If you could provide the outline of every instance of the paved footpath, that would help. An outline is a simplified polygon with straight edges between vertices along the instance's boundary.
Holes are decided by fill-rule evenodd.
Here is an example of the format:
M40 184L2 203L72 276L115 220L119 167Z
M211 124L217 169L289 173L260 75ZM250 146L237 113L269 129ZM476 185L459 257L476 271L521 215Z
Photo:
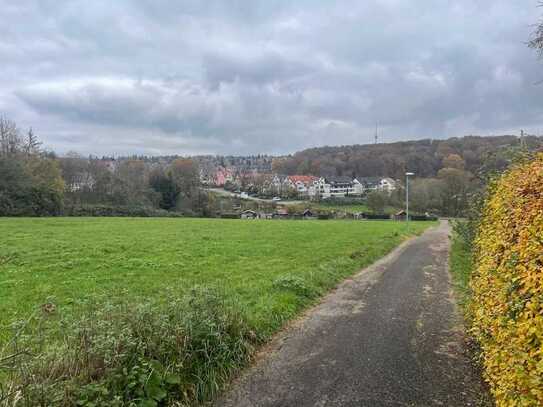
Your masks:
M443 221L440 225L405 243L383 259L344 283L302 318L276 337L260 356L254 366L247 370L216 403L216 406L290 406L294 407L313 406L477 406L484 393L479 376L471 364L466 352L461 323L453 299L448 271L449 225Z

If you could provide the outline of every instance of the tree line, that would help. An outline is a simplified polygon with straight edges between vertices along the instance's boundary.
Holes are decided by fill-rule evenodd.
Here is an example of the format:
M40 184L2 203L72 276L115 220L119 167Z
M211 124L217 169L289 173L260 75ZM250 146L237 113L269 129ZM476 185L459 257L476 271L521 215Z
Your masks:
M190 159L177 158L168 163L150 163L140 159L111 160L106 158L83 157L75 153L69 153L63 157L58 157L55 153L42 149L42 145L31 128L24 134L14 122L4 117L0 117L0 216L48 216L65 214L90 215L165 215L165 211L175 212L193 215L205 215L210 199L200 188L198 163Z
M273 163L274 172L289 175L344 176L360 177L381 176L402 179L406 171L413 172L420 178L438 177L438 173L442 168L457 167L456 161L462 160L463 169L475 175L487 165L503 170L508 164L505 152L509 149L522 145L531 150L543 148L543 137L527 135L521 138L512 136L476 136L456 137L443 140L428 139L381 144L351 145L331 147L329 146L307 149L286 157L276 158Z
M0 216L99 215L167 216L178 214L197 216L214 216L220 206L216 197L201 188L200 177L203 169L199 158L165 157L130 157L121 159L84 157L76 153L69 153L62 157L44 149L32 129L22 132L15 123L4 117L0 117ZM391 194L371 191L364 199L373 212L380 213L385 207L400 208L405 206L404 173L408 170L416 173L410 184L410 205L414 213L429 213L448 216L461 216L466 213L470 197L477 194L484 184L489 173L504 171L517 151L534 151L543 148L543 137L528 136L520 140L515 136L483 137L469 137L436 141L426 140L359 146L322 147L305 150L290 156L273 158L273 171L280 174L349 175L354 177L375 176L388 176L399 180L399 188ZM241 176L242 190L248 190L270 175L258 174L249 178ZM271 160L266 156L258 159Z
M61 175L61 168L54 155L41 149L41 145L31 128L24 135L15 123L1 116L0 118L0 215L56 215L61 213L63 200L63 196L65 184Z

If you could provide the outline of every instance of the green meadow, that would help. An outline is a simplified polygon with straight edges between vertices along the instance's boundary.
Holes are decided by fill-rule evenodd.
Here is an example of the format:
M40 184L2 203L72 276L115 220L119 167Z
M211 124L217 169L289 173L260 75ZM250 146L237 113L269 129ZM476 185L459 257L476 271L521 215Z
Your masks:
M392 222L302 221L252 221L208 219L117 218L13 218L0 220L2 235L0 243L0 318L4 323L21 318L43 303L52 302L61 307L68 307L82 299L98 296L117 297L127 300L148 297L160 298L165 290L186 290L196 285L217 285L229 295L235 296L257 320L279 314L292 313L300 304L296 296L273 289L273 282L280 277L295 276L304 280L311 289L321 290L328 288L340 279L383 256L406 237L405 224ZM320 276L318 271L327 265L335 265L340 269L333 275ZM430 224L412 222L410 231L417 234Z
M53 403L62 400L63 405L126 405L138 400L154 405L201 402L214 397L233 372L247 364L253 350L291 319L342 280L386 254L410 235L421 233L432 222L411 222L408 235L405 224L390 221L245 220L162 218L0 218L0 331L0 362L7 361L4 372L0 363L0 380L21 391L28 405Z

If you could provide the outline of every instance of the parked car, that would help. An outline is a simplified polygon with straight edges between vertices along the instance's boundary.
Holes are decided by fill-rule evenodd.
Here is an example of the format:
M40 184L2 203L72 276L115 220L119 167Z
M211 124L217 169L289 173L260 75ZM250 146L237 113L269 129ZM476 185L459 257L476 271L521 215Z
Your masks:
M249 198L249 196L247 192L241 192L240 197L243 198Z
M273 196L272 201L278 202L276 201L281 201L281 198L279 197L274 197Z

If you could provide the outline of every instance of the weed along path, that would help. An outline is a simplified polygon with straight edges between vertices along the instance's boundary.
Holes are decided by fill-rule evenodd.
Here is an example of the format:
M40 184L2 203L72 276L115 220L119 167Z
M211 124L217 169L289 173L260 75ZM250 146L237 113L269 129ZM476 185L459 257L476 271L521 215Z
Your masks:
M217 406L442 406L477 406L484 392L479 376L471 364L465 348L462 326L454 304L448 272L449 228L445 221L418 237L406 242L380 261L345 282L302 318L276 337L253 366L216 402Z

